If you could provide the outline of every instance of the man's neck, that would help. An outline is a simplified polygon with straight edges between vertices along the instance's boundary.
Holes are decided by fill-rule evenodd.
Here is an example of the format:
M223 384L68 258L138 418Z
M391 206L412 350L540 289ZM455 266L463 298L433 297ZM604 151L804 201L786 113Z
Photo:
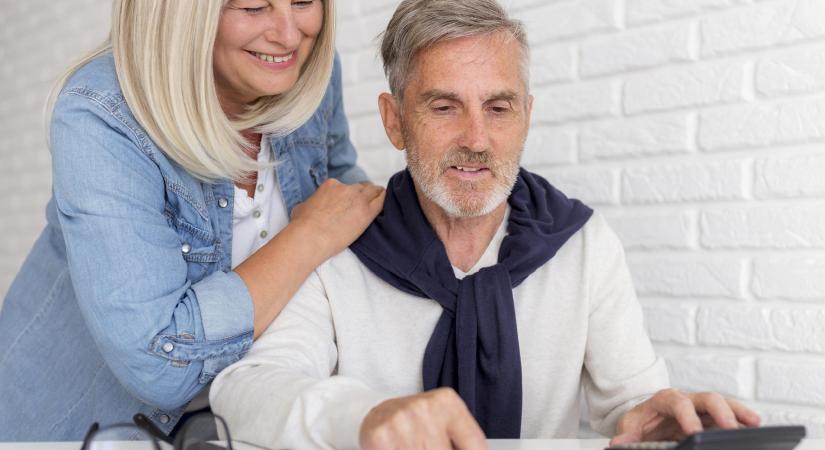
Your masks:
M450 215L439 206L427 198L416 189L417 195L423 212L438 237L444 244L448 258L451 264L464 272L468 272L479 260L489 245L504 218L507 206L505 201L491 212L485 215L476 217L455 217Z

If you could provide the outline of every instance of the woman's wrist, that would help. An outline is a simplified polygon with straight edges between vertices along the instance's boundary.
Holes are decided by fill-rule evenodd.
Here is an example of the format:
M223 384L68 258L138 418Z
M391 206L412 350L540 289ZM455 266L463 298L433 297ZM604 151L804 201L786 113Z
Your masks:
M295 253L301 259L311 265L313 270L335 254L337 253L333 243L329 236L313 227L311 223L301 220L296 220L289 223L281 233L286 233L286 237L295 249Z

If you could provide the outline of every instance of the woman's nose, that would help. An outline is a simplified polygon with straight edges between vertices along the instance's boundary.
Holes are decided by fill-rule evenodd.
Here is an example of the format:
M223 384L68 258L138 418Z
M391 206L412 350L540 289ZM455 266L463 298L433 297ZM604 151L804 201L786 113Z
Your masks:
M294 50L300 44L301 34L291 10L288 5L285 10L280 8L276 8L271 12L267 27L264 33L264 38L270 42L281 46L288 50Z

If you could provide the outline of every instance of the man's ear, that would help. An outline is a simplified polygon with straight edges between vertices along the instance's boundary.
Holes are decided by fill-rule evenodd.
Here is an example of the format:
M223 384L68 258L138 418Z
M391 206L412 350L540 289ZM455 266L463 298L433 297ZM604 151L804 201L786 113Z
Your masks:
M386 134L395 148L399 150L405 150L405 146L401 124L402 123L400 105L394 96L388 93L381 93L378 99L378 104Z
M525 112L525 137L529 133L531 122L532 111L534 99L533 95L528 95L526 99Z
M533 107L534 97L533 95L528 95L527 98L527 118L528 126L531 120L532 111Z

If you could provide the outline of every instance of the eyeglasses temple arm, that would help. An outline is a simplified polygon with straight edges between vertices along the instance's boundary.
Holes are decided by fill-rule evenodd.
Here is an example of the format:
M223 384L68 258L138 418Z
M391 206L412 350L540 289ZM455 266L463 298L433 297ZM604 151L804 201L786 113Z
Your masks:
M99 422L94 422L89 428L86 434L85 434L81 448L81 450L87 450L91 439L93 434L97 432L99 428Z

